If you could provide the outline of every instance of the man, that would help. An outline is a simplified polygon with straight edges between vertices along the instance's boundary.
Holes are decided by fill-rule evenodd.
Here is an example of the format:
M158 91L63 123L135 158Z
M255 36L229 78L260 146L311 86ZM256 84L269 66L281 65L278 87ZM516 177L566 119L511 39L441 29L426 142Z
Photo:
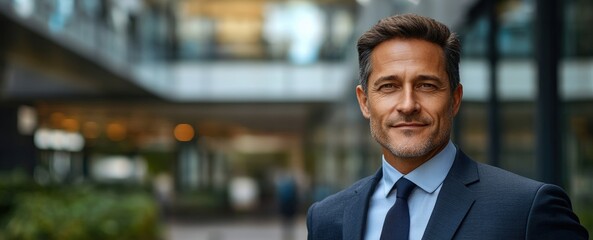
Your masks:
M475 162L468 157L449 140L453 119L460 107L463 91L459 79L460 44L457 36L444 25L432 19L410 14L384 18L360 37L357 45L360 68L360 85L355 89L362 115L370 121L371 134L382 147L382 168L374 175L366 178L310 207L307 220L308 238L316 240L327 239L509 239L588 239L588 233L580 224L564 191L559 187L534 181L494 167Z

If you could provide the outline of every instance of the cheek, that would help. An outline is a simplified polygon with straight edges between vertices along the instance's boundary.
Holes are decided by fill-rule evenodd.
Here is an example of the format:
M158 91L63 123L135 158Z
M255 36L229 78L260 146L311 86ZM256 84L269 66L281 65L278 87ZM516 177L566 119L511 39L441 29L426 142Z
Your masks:
M427 106L426 104L425 107L426 113L431 116L434 120L442 122L445 121L450 121L453 116L453 107L450 101L440 101L436 100L432 102Z
M382 115L389 114L392 110L394 107L395 99L391 99L388 97L383 97L376 97L372 99L369 100L369 104L370 110L373 113L378 115Z

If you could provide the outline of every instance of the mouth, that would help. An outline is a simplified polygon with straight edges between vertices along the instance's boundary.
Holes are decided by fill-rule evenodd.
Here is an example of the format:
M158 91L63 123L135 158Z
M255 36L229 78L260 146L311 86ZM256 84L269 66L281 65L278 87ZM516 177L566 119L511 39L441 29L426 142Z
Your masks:
M401 122L403 123L399 123L392 126L393 128L404 129L416 129L428 126L428 124L419 122Z

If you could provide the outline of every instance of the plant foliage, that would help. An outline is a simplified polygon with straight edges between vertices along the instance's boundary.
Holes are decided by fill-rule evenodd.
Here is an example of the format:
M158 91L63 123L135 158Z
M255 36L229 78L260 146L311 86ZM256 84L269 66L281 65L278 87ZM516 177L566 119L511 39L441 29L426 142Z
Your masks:
M150 195L142 191L115 191L87 185L42 187L23 181L0 181L0 224L0 239L58 239L62 240L77 239L159 239L158 208Z

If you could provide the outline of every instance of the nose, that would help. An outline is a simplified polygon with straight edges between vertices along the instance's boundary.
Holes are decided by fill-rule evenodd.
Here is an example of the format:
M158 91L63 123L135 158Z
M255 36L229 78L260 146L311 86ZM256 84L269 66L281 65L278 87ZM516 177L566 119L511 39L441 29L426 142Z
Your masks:
M402 114L407 115L413 114L418 112L420 108L420 106L418 102L416 97L417 97L412 89L407 89L402 91L400 97L397 101L396 108L396 110Z

